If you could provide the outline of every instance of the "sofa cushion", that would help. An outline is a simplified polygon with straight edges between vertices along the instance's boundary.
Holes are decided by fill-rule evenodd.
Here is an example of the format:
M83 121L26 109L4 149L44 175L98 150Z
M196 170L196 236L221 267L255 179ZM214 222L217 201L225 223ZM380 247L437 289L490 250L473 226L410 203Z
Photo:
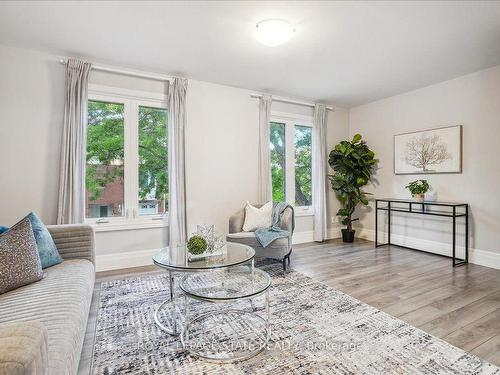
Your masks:
M0 225L0 234L1 234L7 231L8 229L9 231L9 227L3 226Z
M29 219L25 218L15 225L8 231L0 235L0 294L4 293L9 291L42 279L43 274L34 236L32 231L32 227Z
M38 320L44 324L48 332L48 340L49 374L75 374L77 370L82 347L92 295L94 283L94 268L92 263L86 260L74 259L76 260L67 260L44 271L46 276L40 281L0 295L0 323L9 322Z

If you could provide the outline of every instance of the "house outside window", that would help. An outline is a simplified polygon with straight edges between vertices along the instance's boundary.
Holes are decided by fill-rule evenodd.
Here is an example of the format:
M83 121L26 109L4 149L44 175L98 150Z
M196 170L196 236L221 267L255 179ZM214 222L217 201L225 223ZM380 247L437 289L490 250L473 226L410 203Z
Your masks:
M92 223L130 224L165 218L168 208L167 110L166 99L163 95L94 85L89 85L88 114L86 182L86 221Z

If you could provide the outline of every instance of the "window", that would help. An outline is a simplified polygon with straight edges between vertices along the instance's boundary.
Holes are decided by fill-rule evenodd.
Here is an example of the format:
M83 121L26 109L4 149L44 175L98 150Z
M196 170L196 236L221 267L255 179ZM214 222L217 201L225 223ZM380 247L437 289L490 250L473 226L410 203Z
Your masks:
M132 93L108 87L109 92L100 86L99 89L89 89L87 144L86 187L86 217L88 221L100 223L105 222L136 222L140 220L162 218L168 209L167 112L164 98L139 92Z
M312 128L307 126L295 125L294 143L295 149L295 204L298 206L312 206L312 158Z
M270 140L272 187L273 201L286 201L305 211L310 211L312 204L312 119L284 114L273 114L270 125Z
M270 135L271 161L272 187L272 193L273 201L277 202L281 201L285 201L286 188L285 181L285 164L286 160L285 147L285 123L271 122Z
M166 212L168 199L167 193L168 181L168 170L166 150L167 150L167 111L163 109L139 106L139 190L138 192L139 204L145 203L149 203L149 207L148 212L139 210L139 215L158 214L162 214Z
M98 101L88 101L88 109L87 152L86 179L86 217L93 217L124 216L124 104Z

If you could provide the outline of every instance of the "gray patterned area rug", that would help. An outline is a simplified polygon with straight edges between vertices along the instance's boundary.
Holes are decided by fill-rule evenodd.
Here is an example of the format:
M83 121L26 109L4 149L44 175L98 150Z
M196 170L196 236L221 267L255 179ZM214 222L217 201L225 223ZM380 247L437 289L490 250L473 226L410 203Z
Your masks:
M500 369L482 360L354 298L298 272L292 271L283 276L280 263L259 265L272 276L272 286L270 290L270 301L272 334L267 349L252 359L234 364L215 364L193 357L179 346L178 340L162 332L154 323L154 312L157 306L169 296L167 274L154 274L102 283L101 289L92 367L93 374L226 374L500 374ZM193 306L194 312L202 307L199 302Z

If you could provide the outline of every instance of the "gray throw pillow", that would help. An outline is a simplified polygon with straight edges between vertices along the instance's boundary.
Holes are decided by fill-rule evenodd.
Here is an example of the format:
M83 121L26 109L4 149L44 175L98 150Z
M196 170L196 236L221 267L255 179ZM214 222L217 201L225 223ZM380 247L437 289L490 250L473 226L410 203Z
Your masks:
M0 294L34 282L42 279L43 273L39 256L30 220L26 217L6 232L0 235Z

